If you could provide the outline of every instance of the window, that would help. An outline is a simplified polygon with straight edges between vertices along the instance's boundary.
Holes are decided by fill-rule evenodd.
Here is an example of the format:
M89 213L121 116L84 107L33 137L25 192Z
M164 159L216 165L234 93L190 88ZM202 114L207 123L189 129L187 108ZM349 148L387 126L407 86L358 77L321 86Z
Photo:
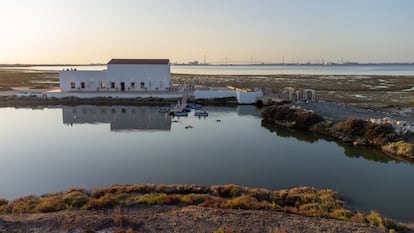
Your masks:
M105 89L106 87L106 83L104 82L100 82L100 88Z
M145 83L143 82L140 83L140 88L145 88Z
M75 87L75 82L71 82L70 85L70 86L73 90L76 86Z
M85 82L81 82L81 88L84 89L85 87Z
M135 82L131 82L130 85L131 88L135 88Z
M115 88L115 82L111 82L111 88Z

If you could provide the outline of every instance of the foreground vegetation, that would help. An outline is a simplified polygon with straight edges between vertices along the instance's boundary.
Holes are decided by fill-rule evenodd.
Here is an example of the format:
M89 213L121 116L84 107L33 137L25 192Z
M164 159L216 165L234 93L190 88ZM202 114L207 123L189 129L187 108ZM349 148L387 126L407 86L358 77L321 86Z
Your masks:
M234 185L225 185L208 187L195 185L162 185L138 184L136 185L116 185L92 190L78 189L71 189L66 192L52 193L40 196L28 196L11 201L0 199L0 214L22 214L54 212L64 210L92 210L136 207L150 205L177 205L181 206L194 205L205 207L229 209L262 209L286 212L306 216L328 218L369 224L378 227L383 230L387 229L401 231L407 229L402 225L373 211L369 214L353 211L347 208L344 201L336 192L326 189L319 189L304 187L275 191L264 189L251 189Z

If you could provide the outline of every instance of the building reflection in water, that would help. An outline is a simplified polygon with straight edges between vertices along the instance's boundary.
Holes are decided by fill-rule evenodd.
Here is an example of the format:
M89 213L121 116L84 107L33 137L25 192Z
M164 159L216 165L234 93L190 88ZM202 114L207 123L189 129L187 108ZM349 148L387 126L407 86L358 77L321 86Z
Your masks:
M171 131L171 120L169 114L159 113L158 111L158 107L150 106L104 106L82 105L77 106L62 106L63 123L68 125L79 124L87 124L106 123L110 124L111 131L138 130L152 130Z

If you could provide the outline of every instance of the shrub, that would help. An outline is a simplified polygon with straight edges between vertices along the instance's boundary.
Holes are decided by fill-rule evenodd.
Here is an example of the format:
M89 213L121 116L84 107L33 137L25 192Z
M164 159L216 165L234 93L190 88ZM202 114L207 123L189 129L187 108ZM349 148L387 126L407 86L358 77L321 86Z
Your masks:
M163 204L165 199L167 195L165 194L146 194L142 195L139 195L135 197L135 199L134 203L137 204L155 205L159 205Z
M225 201L223 198L217 197L213 197L215 198L211 198L204 201L200 204L203 207L208 207L217 208L221 208L222 203Z
M351 218L351 221L361 223L368 223L368 221L366 217L363 213L359 212L355 213Z
M202 203L206 200L209 199L209 195L205 194L187 194L189 195L185 195L181 196L181 202L186 203L184 204L197 205Z
M246 193L246 188L243 188L239 186L231 184L228 185L212 186L211 187L211 191L213 195L225 198L236 197Z
M162 204L171 205L179 204L181 201L180 195L172 194L165 196Z
M108 193L102 196L97 199L90 199L87 204L90 207L88 208L97 209L108 208L112 208L118 204L120 203L119 198L117 198L117 196L112 195Z
M393 142L382 146L382 148L384 151L395 155L408 157L409 158L414 159L414 145L403 141L399 141L397 142Z
M72 191L67 193L66 193L62 198L63 203L68 207L66 208L71 209L80 208L86 204L89 200L90 199L88 195L79 191Z
M386 228L383 225L383 220L381 216L380 216L378 212L374 211L371 211L369 215L366 216L368 217L366 217L368 221L371 226L375 226L379 227L383 229Z
M32 195L21 198L19 198L10 203L11 212L21 214L29 213L33 213L36 206L40 201L40 198L36 196Z
M8 200L4 199L5 198L0 198L0 206L7 205L8 204Z
M50 212L54 212L66 209L65 205L62 200L60 195L55 195L53 196L49 196L44 198L38 203L34 209L35 212L45 213Z
M349 210L347 210L342 208L340 209L335 209L332 213L331 215L330 213L330 217L341 220L349 220L353 215L353 213Z
M224 201L220 206L221 208L240 209L260 209L261 207L255 198L254 198L250 196L242 195L244 196L237 197Z
M249 195L253 197L259 201L271 201L271 192L269 190L263 189L248 189L247 191Z

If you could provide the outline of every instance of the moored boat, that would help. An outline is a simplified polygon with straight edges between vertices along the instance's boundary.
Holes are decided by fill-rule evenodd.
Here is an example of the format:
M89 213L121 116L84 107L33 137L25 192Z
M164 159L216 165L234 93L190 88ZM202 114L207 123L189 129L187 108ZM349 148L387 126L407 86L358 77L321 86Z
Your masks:
M173 112L174 116L188 116L188 112L184 111L175 111L177 112Z
M188 105L193 109L199 109L203 106L200 104L192 103Z
M204 110L197 110L196 112L195 110L194 116L204 116L204 117L208 116L208 112Z

